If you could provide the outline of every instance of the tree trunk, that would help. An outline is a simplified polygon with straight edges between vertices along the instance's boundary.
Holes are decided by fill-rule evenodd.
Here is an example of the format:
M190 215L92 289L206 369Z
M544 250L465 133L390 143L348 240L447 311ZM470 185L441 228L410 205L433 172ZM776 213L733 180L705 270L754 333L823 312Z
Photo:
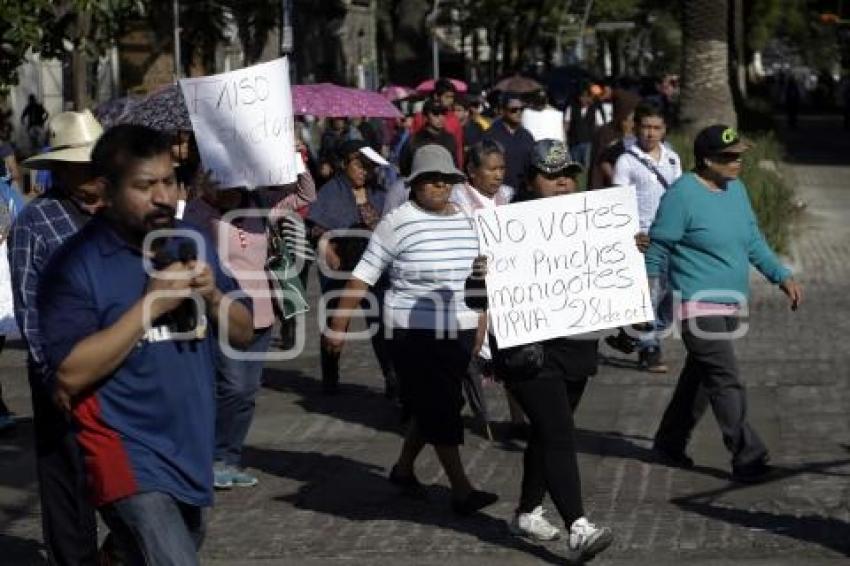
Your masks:
M719 123L736 126L737 122L729 81L728 0L685 0L683 18L683 45L684 49L682 79L680 121L686 133L692 135L707 126Z
M88 81L88 61L87 45L88 37L91 25L91 13L87 10L80 10L77 15L77 36L72 55L72 73L74 106L77 111L81 111L89 106Z

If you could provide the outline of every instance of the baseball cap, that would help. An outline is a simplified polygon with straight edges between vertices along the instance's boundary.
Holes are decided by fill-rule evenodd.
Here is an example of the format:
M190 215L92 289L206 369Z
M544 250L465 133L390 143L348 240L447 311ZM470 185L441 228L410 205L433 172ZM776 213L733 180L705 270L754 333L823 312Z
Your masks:
M382 156L371 148L368 143L363 140L357 139L352 139L341 144L338 148L337 152L340 159L346 159L356 153L365 156L368 160L376 165L385 166L390 164Z
M571 160L568 149L563 142L553 139L545 139L539 141L534 144L532 152L532 167L544 173L549 174L564 172L570 176L579 175L583 170L582 165Z
M749 149L752 145L742 139L736 129L725 125L717 124L705 128L698 133L694 141L694 155L699 158L717 155L721 153L742 153Z

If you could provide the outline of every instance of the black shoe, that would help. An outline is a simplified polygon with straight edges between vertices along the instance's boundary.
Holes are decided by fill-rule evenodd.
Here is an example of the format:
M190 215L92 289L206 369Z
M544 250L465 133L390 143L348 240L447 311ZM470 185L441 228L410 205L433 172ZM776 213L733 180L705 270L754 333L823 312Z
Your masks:
M667 366L663 361L660 349L656 348L652 348L639 352L639 369L652 373L666 373L669 371Z
M471 515L484 508L498 501L498 495L492 493L479 490L473 490L462 500L452 499L452 510L457 514L463 516Z
M694 461L683 451L679 451L655 444L652 450L659 462L671 467L675 467L685 469L690 469L694 467Z
M613 336L609 336L605 338L606 344L610 347L625 354L631 354L635 351L636 341L621 329L618 334Z
M427 495L424 485L419 482L415 475L406 476L399 473L397 468L394 464L388 477L390 483L402 489L403 494L407 496L419 499L424 499Z
M744 483L759 483L770 480L776 469L768 464L766 459L761 459L752 463L738 466L733 466L732 477L733 481Z

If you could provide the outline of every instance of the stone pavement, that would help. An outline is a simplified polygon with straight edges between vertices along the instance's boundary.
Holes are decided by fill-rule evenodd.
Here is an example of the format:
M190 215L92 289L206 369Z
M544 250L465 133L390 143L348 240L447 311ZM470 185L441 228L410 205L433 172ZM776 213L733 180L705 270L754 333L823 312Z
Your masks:
M806 290L806 302L798 313L790 312L780 292L757 282L748 333L738 344L741 367L749 388L752 423L765 439L781 472L775 481L754 487L729 483L727 457L714 419L708 414L697 430L690 450L698 466L689 472L653 464L649 449L654 428L670 394L684 353L679 341L668 343L672 374L660 377L637 372L626 363L604 366L588 388L577 415L581 469L586 508L592 520L614 528L616 543L594 564L698 565L826 565L847 563L850 552L850 349L850 302L846 282L850 273L850 191L845 183L850 173L850 136L826 119L807 119L802 132L790 136L793 151L787 173L796 177L798 194L808 205L795 242L792 259ZM473 519L457 520L447 511L448 489L432 451L424 452L417 473L431 486L427 503L400 499L384 479L400 445L397 411L383 399L375 363L366 345L351 346L343 356L344 393L329 399L319 395L317 339L313 320L305 353L295 361L275 363L268 369L245 459L262 481L256 488L218 494L203 552L204 564L235 566L282 564L405 564L514 565L559 562L560 543L533 544L510 538L504 528L516 502L521 468L521 444L488 441L471 432L462 452L471 477L482 487L499 492L501 501ZM21 418L17 433L0 438L0 564L39 564L43 563L22 352L11 348L0 357L0 375L8 402ZM507 420L507 409L497 387L486 391L497 421Z

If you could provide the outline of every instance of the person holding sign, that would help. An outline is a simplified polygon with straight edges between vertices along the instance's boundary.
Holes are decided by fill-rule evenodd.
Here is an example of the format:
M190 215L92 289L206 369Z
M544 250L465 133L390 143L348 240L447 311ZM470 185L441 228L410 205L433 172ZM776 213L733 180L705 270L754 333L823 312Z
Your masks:
M610 528L596 526L585 518L574 438L573 412L583 392L588 377L596 372L596 341L574 337L563 337L506 349L496 348L495 340L491 343L497 375L504 380L507 388L523 409L531 424L531 434L525 452L521 495L519 505L509 527L512 533L540 540L551 540L559 537L559 530L544 517L542 503L547 491L568 528L567 553L571 561L588 560L609 546L613 539ZM570 194L578 190L576 178L582 171L582 166L571 161L568 149L561 141L543 140L535 144L528 184L517 199L525 201ZM471 306L483 307L487 295L481 289L487 266L486 256L480 256L476 261L474 278L467 282L467 301Z
M479 323L479 314L465 306L463 298L464 283L471 272L471 265L478 252L478 241L471 218L449 201L452 186L465 178L454 165L451 154L441 145L425 145L415 153L410 178L411 200L385 216L377 226L361 261L354 270L324 339L324 348L333 353L340 352L352 311L386 270L390 275L390 288L385 295L386 318L392 325L391 350L402 388L402 401L411 418L400 455L389 476L390 481L412 495L421 495L424 491L414 472L415 461L426 444L432 444L452 487L452 509L459 515L469 515L495 502L498 498L495 494L474 489L465 472L458 447L463 442L462 381L472 358L472 351Z
M746 188L738 178L742 167L742 156L747 147L734 129L717 124L701 131L693 142L697 169L682 176L663 197L650 232L650 245L645 258L651 287L657 284L669 262L670 285L681 295L682 336L687 352L685 364L655 437L654 450L674 465L690 468L694 463L685 453L688 440L701 412L696 410L700 387L707 394L727 448L732 454L732 474L734 479L747 482L763 480L769 473L768 452L762 441L747 421L747 402L744 386L740 380L732 342L739 325L739 313L749 294L749 270L751 264L787 295L794 311L800 303L803 293L789 270L781 264L764 239L751 206Z

